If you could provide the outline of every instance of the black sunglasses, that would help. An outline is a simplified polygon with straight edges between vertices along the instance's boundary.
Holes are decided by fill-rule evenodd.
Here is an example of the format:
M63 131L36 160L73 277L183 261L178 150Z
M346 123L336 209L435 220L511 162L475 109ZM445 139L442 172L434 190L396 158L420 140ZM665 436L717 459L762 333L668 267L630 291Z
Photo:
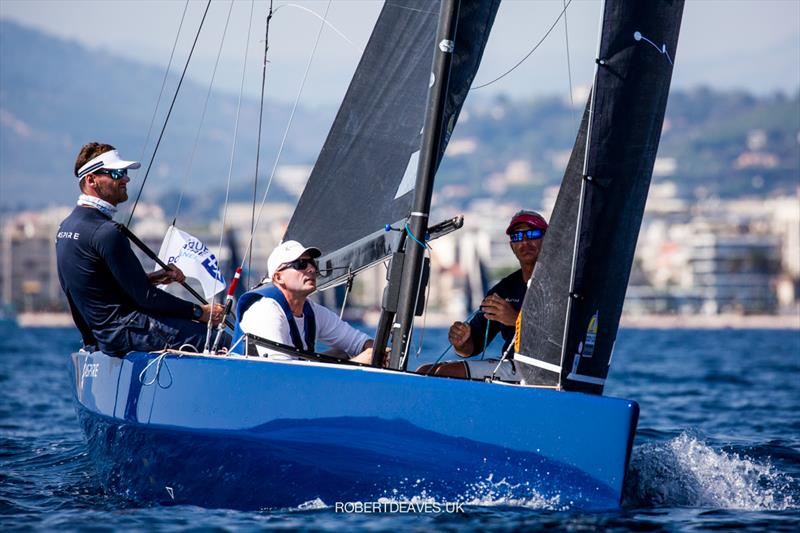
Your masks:
M315 259L297 259L291 262L283 264L280 270L291 269L302 271L306 269L309 264L313 266L316 272L319 270L318 265Z
M528 230L522 230L513 232L510 234L510 238L511 242L520 242L524 240L536 240L542 238L544 234L544 230L538 229L530 229Z
M125 177L129 174L127 169L101 169L94 172L94 174L105 175L109 176L114 180L119 180Z

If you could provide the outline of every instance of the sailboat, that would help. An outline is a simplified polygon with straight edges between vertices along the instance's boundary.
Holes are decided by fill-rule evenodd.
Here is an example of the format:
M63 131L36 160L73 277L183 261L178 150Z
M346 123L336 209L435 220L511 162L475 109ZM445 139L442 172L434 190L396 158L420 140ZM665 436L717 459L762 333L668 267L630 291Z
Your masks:
M459 226L456 220L438 226L428 222L434 176L477 68L500 0L388 0L382 12L285 236L322 248L321 268L332 273L321 285L330 286L388 258L388 280L376 336L377 352L390 345L389 368L344 364L282 346L305 359L292 362L236 355L132 353L121 359L82 351L71 355L71 371L78 416L101 480L109 491L138 500L243 509L288 508L319 501L326 504L421 498L441 502L470 502L489 494L513 501L541 501L554 508L608 509L619 506L639 413L636 402L602 395L664 116L684 1L651 2L605 1L593 87L522 312L522 326L513 360L525 377L523 384L441 378L406 372L414 319L421 309L428 276L425 241Z

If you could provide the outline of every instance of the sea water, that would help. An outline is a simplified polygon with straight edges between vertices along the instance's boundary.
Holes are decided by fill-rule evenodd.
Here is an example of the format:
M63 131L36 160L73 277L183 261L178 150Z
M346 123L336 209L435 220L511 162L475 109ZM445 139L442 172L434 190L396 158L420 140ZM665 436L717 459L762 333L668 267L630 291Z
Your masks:
M13 529L70 530L96 529L181 530L187 529L384 530L500 530L525 529L590 530L685 530L800 531L800 330L660 330L622 329L619 334L606 394L639 401L641 414L621 510L597 513L581 512L545 498L510 500L504 496L504 480L488 478L463 498L456 513L425 499L425 494L386 500L393 512L341 512L333 502L311 501L297 508L244 512L188 506L146 506L106 494L86 454L72 403L66 359L78 343L75 329L22 329L0 325L0 525L5 532ZM424 336L423 356L412 358L411 367L437 358L447 348L446 331L428 328Z

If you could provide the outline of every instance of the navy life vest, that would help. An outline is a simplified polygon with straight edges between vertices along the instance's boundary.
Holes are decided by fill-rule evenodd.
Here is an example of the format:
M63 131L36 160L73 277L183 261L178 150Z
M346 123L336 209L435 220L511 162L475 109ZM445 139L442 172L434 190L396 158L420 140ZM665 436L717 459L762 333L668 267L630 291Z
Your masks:
M288 321L292 343L298 350L304 350L302 339L291 309L285 296L277 287L268 284L268 286L252 290L246 293L239 298L236 311L236 323L234 328L233 343L237 345L231 351L235 353L245 354L245 341L237 342L244 334L240 326L241 319L246 311L255 303L262 298L269 298L275 300L281 307ZM315 347L316 331L316 324L313 309L310 301L306 300L303 309L305 320L305 342L308 350L313 351Z

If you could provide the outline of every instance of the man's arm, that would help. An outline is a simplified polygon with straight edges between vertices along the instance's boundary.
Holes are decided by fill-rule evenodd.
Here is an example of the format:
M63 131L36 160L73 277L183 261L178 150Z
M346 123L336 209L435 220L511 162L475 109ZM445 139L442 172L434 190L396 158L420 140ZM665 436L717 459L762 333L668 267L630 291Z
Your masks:
M127 294L140 310L191 319L193 315L194 304L158 289L151 284L139 260L133 252L127 239L113 224L104 224L94 236L96 248L103 258L109 270L122 290Z
M362 353L366 348L372 348L366 344L372 342L368 335L358 330L339 318L334 312L327 308L312 302L317 329L317 340L342 350L351 356Z

